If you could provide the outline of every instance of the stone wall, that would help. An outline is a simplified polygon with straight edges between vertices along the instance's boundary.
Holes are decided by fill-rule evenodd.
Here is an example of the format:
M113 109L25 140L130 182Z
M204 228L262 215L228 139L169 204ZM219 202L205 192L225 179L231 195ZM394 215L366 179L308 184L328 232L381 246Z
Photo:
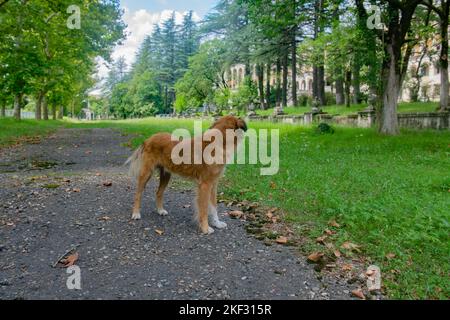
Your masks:
M267 116L253 116L247 117L248 120L253 121L265 121L305 125L323 122L330 124L366 128L372 127L376 125L376 115L374 111L363 111L356 114L352 114L344 116L336 116L325 113L320 113L316 114L310 113L306 113L303 115L289 116L291 115ZM436 112L434 113L404 113L398 114L399 128L420 129L450 130L450 112Z

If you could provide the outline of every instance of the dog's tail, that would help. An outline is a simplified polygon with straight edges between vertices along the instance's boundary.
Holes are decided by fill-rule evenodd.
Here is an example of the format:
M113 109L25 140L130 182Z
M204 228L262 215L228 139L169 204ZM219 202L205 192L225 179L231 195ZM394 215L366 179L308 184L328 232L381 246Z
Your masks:
M137 149L133 152L133 153L127 160L124 164L125 165L129 165L129 175L134 178L136 178L139 176L141 168L143 157L143 151L144 145L142 145Z

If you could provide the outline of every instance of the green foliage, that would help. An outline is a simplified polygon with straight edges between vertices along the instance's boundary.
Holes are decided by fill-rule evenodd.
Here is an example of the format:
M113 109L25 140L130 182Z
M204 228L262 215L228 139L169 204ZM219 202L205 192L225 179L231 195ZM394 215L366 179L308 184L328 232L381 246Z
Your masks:
M239 114L247 110L248 106L256 101L258 94L256 86L254 82L249 77L245 77L244 82L238 89L237 91L231 94L231 102L233 107L237 110Z
M332 134L336 131L328 124L323 122L319 124L316 129L316 132L320 134Z
M86 91L92 84L90 76L94 71L94 58L100 56L108 60L111 50L123 36L124 25L121 19L121 12L118 0L104 1L70 0L48 1L39 0L33 1L16 0L5 3L0 11L0 74L2 79L0 91L6 94L20 98L24 95L35 96L41 95L47 96L52 105L67 105L81 102L86 96ZM75 5L80 9L81 25L80 29L71 29L66 26L69 16L66 11L70 5Z
M189 61L189 68L180 80L175 85L176 91L181 100L176 103L178 106L182 106L182 109L195 109L206 103L213 103L215 95L214 90L224 88L226 84L224 79L223 56L225 49L221 40L211 40L202 44L198 53L191 57Z

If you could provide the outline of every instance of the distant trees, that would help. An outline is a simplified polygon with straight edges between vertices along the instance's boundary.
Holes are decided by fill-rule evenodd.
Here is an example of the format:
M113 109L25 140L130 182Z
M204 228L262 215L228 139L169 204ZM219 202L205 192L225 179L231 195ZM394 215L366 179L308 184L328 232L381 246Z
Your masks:
M149 116L158 113L166 113L173 112L174 104L177 97L175 93L175 84L187 71L189 58L197 52L200 44L197 24L193 18L192 10L184 15L182 24L177 26L174 13L159 25L155 25L152 33L146 37L137 54L136 60L128 73L117 82L117 62L112 66L106 84L112 84L111 89L110 110L115 116L123 118L134 116Z

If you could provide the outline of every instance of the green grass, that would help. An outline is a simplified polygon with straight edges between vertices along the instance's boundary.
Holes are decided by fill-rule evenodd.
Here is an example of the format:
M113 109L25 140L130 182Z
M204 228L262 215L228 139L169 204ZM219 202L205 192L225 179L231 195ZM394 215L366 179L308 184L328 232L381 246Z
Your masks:
M399 103L398 109L399 113L422 112L434 112L438 106L438 102L427 102L407 103ZM322 107L322 111L326 112L333 115L345 115L357 113L359 111L364 110L367 106L367 104L353 104L349 107L338 105L333 105ZM287 107L282 110L288 115L301 115L306 112L310 112L311 108L309 107ZM263 116L268 116L273 114L273 108L265 110L256 110L256 114Z
M314 239L323 233L330 219L335 219L341 226L333 237L336 247L348 240L361 246L362 254L382 268L383 281L391 298L434 298L445 299L450 296L449 268L450 246L449 236L450 226L450 159L450 131L405 131L394 137L378 135L374 130L336 127L336 133L329 135L319 135L312 128L259 122L249 124L254 128L276 128L280 130L280 169L278 174L273 176L259 176L259 165L230 165L226 172L224 182L220 187L227 197L258 202L269 207L280 207L286 214L286 221L293 225L292 229L311 240L300 249L305 252L317 249ZM147 137L156 132L169 131L181 127L192 129L192 120L145 119L143 120L109 121L86 123L64 123L70 127L113 127L133 136L133 146L137 146ZM25 127L34 123L22 122L11 127L22 132L21 123ZM395 254L395 258L389 259L385 256L389 253ZM0 128L4 128L4 120L0 120Z
M19 141L30 137L43 136L48 134L52 132L66 123L62 121L41 121L31 120L27 119L18 121L10 118L2 118L0 121L0 146L4 146L13 144Z

